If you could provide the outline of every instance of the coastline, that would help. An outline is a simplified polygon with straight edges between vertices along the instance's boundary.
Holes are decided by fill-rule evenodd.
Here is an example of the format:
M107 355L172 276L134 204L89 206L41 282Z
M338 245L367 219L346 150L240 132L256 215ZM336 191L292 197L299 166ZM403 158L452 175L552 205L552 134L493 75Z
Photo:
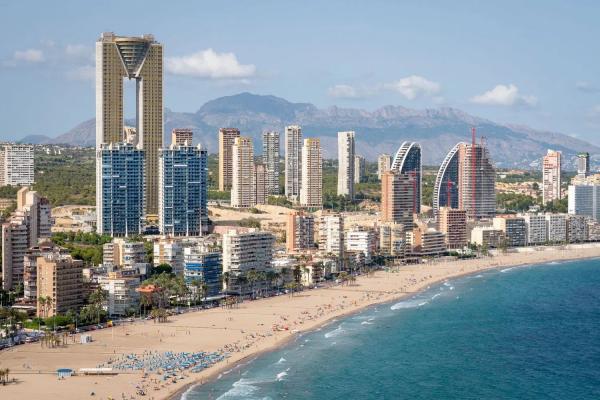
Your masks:
M39 351L39 344L23 345L0 353L0 366L11 368L11 375L20 380L20 384L0 387L0 392L16 398L23 396L37 399L42 392L45 398L76 399L89 396L92 389L98 399L119 398L123 392L130 398L132 389L140 380L142 374L133 372L111 377L72 377L59 382L51 371L58 367L94 367L89 361L106 360L112 354L140 353L148 349L160 351L214 351L225 344L234 342L244 346L242 350L234 353L230 358L174 384L150 392L143 398L164 399L178 399L193 386L213 381L221 374L238 367L265 353L277 350L296 338L297 334L315 330L337 318L343 318L361 311L370 306L404 299L444 281L488 270L551 262L600 257L600 243L542 248L530 248L520 253L510 253L472 260L442 261L401 267L398 272L378 271L374 277L360 276L354 286L337 286L301 292L293 297L280 296L243 303L239 308L230 310L214 309L184 314L165 324L139 322L132 325L94 332L94 346L76 344L61 348ZM289 332L272 332L269 328L284 318L289 325ZM24 360L36 365L32 371L23 371ZM45 373L34 374L44 368Z
M190 382L163 400L181 400L184 394L194 387L211 383L218 379L225 371L231 371L253 361L257 358L265 354L279 350L283 348L300 335L310 333L328 325L338 319L344 319L359 313L370 307L378 305L382 305L399 301L424 292L428 290L433 286L439 285L446 281L471 276L483 272L508 268L516 268L529 265L536 266L542 266L552 262L565 262L588 259L600 258L600 254L588 256L560 258L548 260L533 264L526 262L511 264L496 265L443 278L431 282L413 291L402 294L384 301L367 304L344 313L334 315L317 325L300 330L290 337L280 343L278 343L269 348L263 349L238 361L232 366L228 368L221 368L216 370L200 382ZM600 251L600 242L597 247Z

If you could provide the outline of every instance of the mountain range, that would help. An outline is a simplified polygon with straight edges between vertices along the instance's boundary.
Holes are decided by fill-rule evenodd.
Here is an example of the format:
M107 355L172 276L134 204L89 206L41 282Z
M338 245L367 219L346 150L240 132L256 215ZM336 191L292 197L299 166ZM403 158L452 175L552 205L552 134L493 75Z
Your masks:
M434 109L417 110L398 106L385 106L373 111L332 106L323 110L309 103L293 103L275 96L243 93L209 100L194 113L176 112L165 108L165 143L169 143L171 130L176 127L194 129L194 142L203 144L211 152L217 152L218 146L217 130L221 127L238 127L243 135L252 137L255 144L255 154L261 154L261 135L264 130L275 130L282 132L280 145L284 145L283 126L295 124L301 125L304 137L321 137L324 158L337 158L337 131L356 130L356 152L373 161L381 153L393 154L404 140L420 142L425 166L439 164L451 148L459 141L470 141L470 129L475 126L479 137L483 137L490 150L491 155L497 167L534 167L539 165L542 156L549 149L559 150L563 152L565 167L573 166L575 155L581 150L600 155L600 147L564 134L537 130L523 126L500 124L468 114L458 109L445 107ZM25 143L42 144L66 144L88 146L95 146L95 118L81 123L65 133L53 138L41 135L29 136L20 141Z

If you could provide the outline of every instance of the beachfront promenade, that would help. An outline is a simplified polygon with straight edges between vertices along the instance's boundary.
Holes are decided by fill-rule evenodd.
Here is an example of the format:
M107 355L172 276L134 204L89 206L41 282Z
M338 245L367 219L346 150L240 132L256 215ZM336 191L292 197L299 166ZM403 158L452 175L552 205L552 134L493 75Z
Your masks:
M20 383L0 387L0 398L55 399L78 400L88 398L106 399L141 398L158 400L167 398L191 383L205 381L213 375L230 369L237 361L283 344L299 331L314 329L332 318L353 312L372 304L388 301L409 295L439 281L487 269L587 257L600 257L600 245L572 245L562 248L544 248L516 254L505 254L479 259L404 266L393 272L380 271L373 276L359 277L354 285L332 287L305 291L292 296L286 295L244 303L233 309L217 308L170 317L169 322L160 324L152 321L138 321L132 324L92 332L93 342L88 344L71 344L61 348L45 348L36 343L19 346L0 352L0 368L9 368L11 377L16 378ZM59 380L55 372L59 368L81 369L80 368L112 368L118 375L98 376L74 376Z

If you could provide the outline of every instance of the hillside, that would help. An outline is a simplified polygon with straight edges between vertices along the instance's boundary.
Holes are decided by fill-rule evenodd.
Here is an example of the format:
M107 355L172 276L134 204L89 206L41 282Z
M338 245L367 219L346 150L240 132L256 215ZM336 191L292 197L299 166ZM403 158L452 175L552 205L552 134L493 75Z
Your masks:
M432 165L439 164L449 149L457 142L470 139L470 128L475 125L479 135L484 136L496 165L500 167L525 167L538 164L542 155L550 148L562 151L565 156L565 167L569 168L576 153L583 150L600 154L600 148L578 139L559 133L537 131L528 127L498 124L488 120L476 117L452 108L417 110L396 106L386 106L373 111L334 107L320 109L309 103L293 103L278 97L243 93L220 98L204 103L196 113L181 113L165 109L165 139L174 127L194 128L195 140L207 146L210 152L216 152L218 147L217 132L219 127L239 127L243 135L254 137L256 149L260 148L262 130L272 129L282 132L285 125L298 124L302 126L305 137L316 136L321 138L325 158L334 158L336 154L336 133L343 130L355 130L357 134L357 152L373 160L381 153L394 153L403 140L419 141L423 149L424 164ZM94 118L78 125L68 132L45 142L93 145L95 140Z

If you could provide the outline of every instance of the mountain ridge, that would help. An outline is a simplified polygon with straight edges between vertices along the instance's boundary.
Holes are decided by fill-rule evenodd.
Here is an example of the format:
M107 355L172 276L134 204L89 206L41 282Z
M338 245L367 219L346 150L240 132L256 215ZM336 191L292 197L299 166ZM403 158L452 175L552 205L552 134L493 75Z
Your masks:
M324 157L333 159L336 155L337 131L356 130L357 152L373 161L381 153L393 154L404 140L417 141L422 145L424 164L439 164L454 144L460 141L470 140L470 127L477 127L478 136L485 136L494 162L500 167L518 167L537 166L548 148L563 151L566 166L570 166L577 152L582 151L600 153L600 147L560 133L541 131L525 126L496 123L490 120L471 115L459 109L448 107L421 109L412 109L395 105L382 106L372 111L334 106L321 109L310 103L294 103L272 95L259 95L246 92L235 95L221 97L206 102L195 112L176 112L166 108L164 115L166 144L172 128L193 128L196 143L202 143L211 152L216 152L218 148L217 132L219 127L238 127L243 135L253 137L256 155L260 154L261 137L263 130L276 130L282 133L281 142L283 147L283 129L285 125L297 124L302 126L304 137L319 136L322 142ZM95 145L95 119L90 119L79 124L69 131L45 142L91 146ZM44 141L40 134L35 139Z

